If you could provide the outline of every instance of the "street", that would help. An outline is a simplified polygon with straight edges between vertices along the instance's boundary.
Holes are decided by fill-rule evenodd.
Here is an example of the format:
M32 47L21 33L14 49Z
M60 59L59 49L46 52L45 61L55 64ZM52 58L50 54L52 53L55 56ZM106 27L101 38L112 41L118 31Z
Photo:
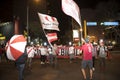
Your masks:
M26 68L25 69L24 76L25 80L83 80L83 77L81 71L81 59L75 59L73 63L69 63L69 59L58 59L58 61L56 67L54 67L48 64L41 65L40 62L39 58L35 58L34 60L33 58L32 69L31 71ZM111 52L112 58L111 60L106 60L106 70L103 72L100 71L99 63L97 59L96 58L95 65L95 70L93 74L93 80L120 80L119 78L120 74L120 53ZM2 62L0 64L0 80L18 80L18 72L15 66L14 62L10 61L10 62L5 61L7 60L2 60ZM88 80L89 80L89 74L88 69L86 69L87 75Z

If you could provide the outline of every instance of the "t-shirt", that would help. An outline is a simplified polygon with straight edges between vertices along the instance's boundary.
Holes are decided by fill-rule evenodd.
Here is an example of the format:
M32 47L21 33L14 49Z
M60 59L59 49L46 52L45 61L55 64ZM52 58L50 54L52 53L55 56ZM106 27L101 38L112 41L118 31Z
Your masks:
M70 47L69 48L69 54L74 54L74 47L72 46Z
M33 47L29 47L27 48L28 58L33 58L34 56L34 51Z
M83 52L83 60L92 60L92 49L93 47L91 43L84 43L86 44L82 45L81 49Z
M47 48L42 47L40 50L41 50L41 55L47 55Z
M98 51L99 57L106 57L107 55L106 50L107 52L107 47L105 46L98 46Z

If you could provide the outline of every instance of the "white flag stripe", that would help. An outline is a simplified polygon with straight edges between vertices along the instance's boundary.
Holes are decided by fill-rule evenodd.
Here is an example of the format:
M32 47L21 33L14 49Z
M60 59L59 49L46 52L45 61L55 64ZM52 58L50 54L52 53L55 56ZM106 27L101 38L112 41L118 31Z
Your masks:
M47 40L56 39L57 39L57 36L52 36L47 38L49 39Z
M50 42L54 41L58 39L57 36L57 34L55 33L48 33L47 36L48 41Z
M78 5L72 0L62 0L62 9L64 13L72 17L77 21L80 26L81 26L80 13Z
M49 15L38 13L39 18L40 18L43 29L54 30L60 31L59 30L58 26L59 24L56 18L54 17L49 16Z

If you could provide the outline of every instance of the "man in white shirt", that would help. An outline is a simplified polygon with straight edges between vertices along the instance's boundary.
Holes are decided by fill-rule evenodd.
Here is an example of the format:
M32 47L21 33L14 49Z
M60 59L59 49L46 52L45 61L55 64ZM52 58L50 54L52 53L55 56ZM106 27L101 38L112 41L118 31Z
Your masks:
M48 51L46 47L45 46L41 46L41 50L40 48L41 52L41 58L40 56L41 61L41 64L45 64L46 59L47 57Z
M31 45L27 46L27 50L28 58L27 60L29 69L31 69L32 62L32 58L34 58L34 46L29 46Z
M71 46L69 48L69 53L70 63L72 63L75 57L74 52L74 48L75 47Z

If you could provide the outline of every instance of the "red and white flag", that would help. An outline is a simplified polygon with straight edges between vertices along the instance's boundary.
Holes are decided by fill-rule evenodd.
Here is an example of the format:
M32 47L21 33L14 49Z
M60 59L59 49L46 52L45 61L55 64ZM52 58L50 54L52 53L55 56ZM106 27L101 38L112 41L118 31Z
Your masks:
M59 30L58 26L59 24L56 18L45 14L38 13L39 18L41 21L41 22L43 29L54 30L60 31Z
M62 0L62 9L65 14L70 16L74 18L78 23L81 27L80 13L80 11L78 5L72 0Z
M55 33L47 33L47 38L49 42L52 42L58 39L57 36L57 34Z

